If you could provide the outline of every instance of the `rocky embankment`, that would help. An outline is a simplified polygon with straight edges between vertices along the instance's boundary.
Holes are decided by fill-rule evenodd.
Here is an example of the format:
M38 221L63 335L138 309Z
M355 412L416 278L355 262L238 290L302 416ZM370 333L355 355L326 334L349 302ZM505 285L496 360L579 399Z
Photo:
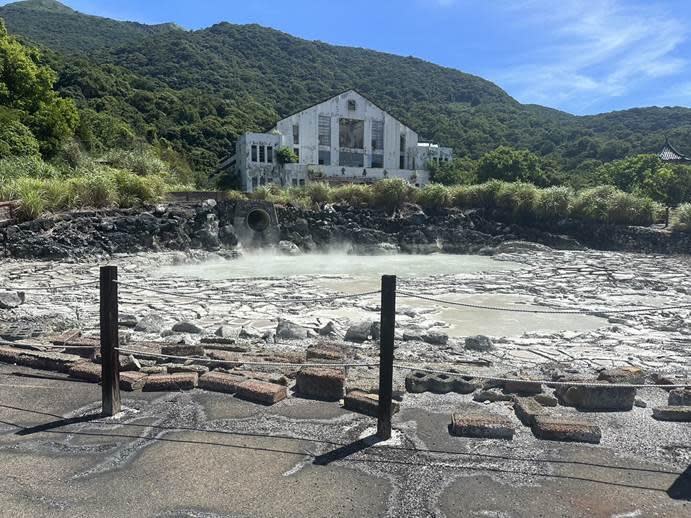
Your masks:
M515 224L506 213L481 211L439 210L426 213L415 206L410 206L392 216L377 210L327 205L320 211L311 211L289 207L277 207L280 232L274 232L266 244L277 245L279 241L290 241L305 252L346 244L363 253L379 253L393 251L412 253L442 252L459 254L468 253L492 254L496 247L506 241L523 240L542 244L559 249L577 249L585 246L598 249L659 253L689 253L691 249L691 234L670 232L658 229L589 224L571 221L550 224L537 222L529 226ZM233 202L208 201L195 204L164 204L142 210L114 210L65 213L19 224L0 225L0 257L54 259L77 259L85 257L148 251L200 249L210 251L232 251L239 243L238 233L242 230L234 227L235 206Z

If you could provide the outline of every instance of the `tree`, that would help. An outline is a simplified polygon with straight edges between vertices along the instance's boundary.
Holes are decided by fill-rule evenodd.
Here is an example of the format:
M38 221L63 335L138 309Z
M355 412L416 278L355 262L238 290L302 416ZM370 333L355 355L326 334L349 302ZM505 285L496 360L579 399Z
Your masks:
M644 178L654 176L656 172L661 166L662 162L658 156L649 154L640 154L624 159L604 164L597 169L594 174L594 179L596 183L613 185L626 192L631 192L640 185Z
M454 185L475 183L476 175L477 163L471 159L467 158L457 158L449 162L443 162L439 163L431 162L429 164L431 176L433 182L445 185Z
M505 146L501 146L481 157L479 162L477 175L480 182L496 179L511 182L519 181L531 183L541 186L547 184L547 179L542 168L541 159L532 152L525 150L520 150Z
M636 189L636 193L650 198L667 206L675 206L687 202L691 202L691 167L679 165L674 166L670 165L664 165L654 170L646 171L646 175L642 179Z
M10 118L4 118L0 117L0 159L15 156L35 157L39 155L39 143L27 127L17 120Z
M36 50L25 47L7 33L4 22L0 20L0 103L6 110L15 112L17 122L29 129L39 144L40 150L47 158L53 156L59 151L66 140L72 137L78 122L78 114L73 101L61 98L53 88L57 76L53 70L40 64L40 56ZM20 127L13 123L14 131L22 131Z

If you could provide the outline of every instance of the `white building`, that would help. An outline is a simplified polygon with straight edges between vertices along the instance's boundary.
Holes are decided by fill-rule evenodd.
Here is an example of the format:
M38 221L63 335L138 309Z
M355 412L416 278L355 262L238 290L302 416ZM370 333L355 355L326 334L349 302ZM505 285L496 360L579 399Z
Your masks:
M239 175L243 191L252 192L259 186L274 183L284 187L304 185L311 180L327 181L332 183L373 182L379 179L400 177L419 187L429 182L428 164L432 161L448 161L452 159L452 150L435 144L419 142L418 134L354 90L349 90L343 93L283 119L269 133L247 133L238 138L235 154L220 165L219 169L232 169ZM278 152L282 147L292 150L298 158L297 163L281 163Z

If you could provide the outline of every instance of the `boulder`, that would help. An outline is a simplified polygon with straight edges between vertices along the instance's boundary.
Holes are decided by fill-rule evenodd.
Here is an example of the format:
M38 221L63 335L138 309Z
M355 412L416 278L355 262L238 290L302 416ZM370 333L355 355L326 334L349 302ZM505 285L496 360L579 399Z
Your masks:
M176 333L180 333L199 334L203 332L201 328L193 323L189 322L178 322L172 327L172 331Z
M422 340L427 343L434 345L445 345L448 343L449 337L447 333L441 330L437 329L431 329L426 332L422 334Z
M465 339L465 348L469 350L484 352L492 350L494 346L490 338L481 334L476 336L470 336Z
M360 343L367 341L372 335L372 329L374 322L370 320L367 320L351 325L346 332L345 336L345 340L353 342Z
M477 402L488 402L507 401L511 401L513 398L513 396L505 394L497 390L490 389L488 390L481 390L477 392L473 395L473 400Z
M24 294L20 292L10 291L0 291L0 309L13 309L19 307L24 301Z
M215 336L220 337L226 339L237 339L239 336L241 328L225 325L221 325L215 332Z
M150 314L143 317L135 326L134 330L140 332L153 334L154 333L158 334L162 331L165 325L164 319L160 316L156 314Z
M276 337L289 340L302 340L309 337L308 329L297 324L286 320L279 320L276 330Z
M135 315L126 313L119 313L118 318L118 323L119 327L134 328L137 326L137 319Z
M558 387L555 393L561 404L567 406L573 406L580 410L587 411L627 411L632 410L635 401L636 393L636 389L632 387L612 387L605 384L598 384L589 386L562 386Z
M684 388L680 388L674 389L669 392L668 401L668 406L686 406L691 405L691 387L686 387Z
M297 256L302 254L302 252L298 246L291 241L280 241L278 245L278 251L285 255Z
M645 373L642 369L635 367L619 367L617 368L607 369L600 372L597 379L601 381L606 381L612 383L623 384L621 383L638 384L643 384L645 381Z

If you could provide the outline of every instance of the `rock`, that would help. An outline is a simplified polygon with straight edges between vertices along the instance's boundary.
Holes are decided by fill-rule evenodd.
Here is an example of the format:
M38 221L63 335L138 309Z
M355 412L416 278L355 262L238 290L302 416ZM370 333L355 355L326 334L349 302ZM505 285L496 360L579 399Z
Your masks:
M185 356L204 356L204 350L202 345L174 344L176 345L169 345L163 346L161 350L161 354L167 355L184 357Z
M147 377L142 388L143 391L167 391L190 390L197 386L198 378L198 373L177 373L175 374L154 374Z
M476 336L470 336L465 339L465 349L471 350L485 352L492 350L494 346L490 338L481 334Z
M233 394L237 392L237 389L240 384L247 380L247 378L243 376L226 373L217 372L213 371L202 375L198 381L198 387L205 390Z
M264 335L262 332L251 326L243 326L239 334L240 338L249 339L262 339Z
M600 372L597 379L602 381L606 381L619 384L623 383L636 384L643 384L645 381L645 374L642 369L635 367L618 367L620 368L607 369Z
M336 333L336 327L334 322L333 321L329 321L317 331L320 336L326 336L335 335Z
M172 331L176 333L180 333L199 334L204 331L199 327L193 323L189 322L178 322L172 327Z
M238 338L240 334L241 328L225 325L221 325L215 332L215 336L220 337L226 339L232 339L233 341Z
M601 439L601 433L600 428L596 425L579 419L558 417L543 415L535 416L532 428L533 433L537 438L547 440L574 442L581 442L598 444Z
M319 344L320 345L313 345L308 347L306 351L306 360L338 361L342 362L345 360L346 356L342 350L335 346Z
M165 325L164 319L160 316L156 314L149 314L142 318L135 326L134 330L140 332L153 334L154 333L159 334L163 329Z
M98 364L90 362L77 362L68 369L68 373L70 377L97 383L101 381L102 373L102 367Z
M329 401L338 401L343 397L345 388L345 375L343 369L337 369L313 367L308 367L300 370L297 375L296 382L296 391L301 395L315 398L320 400Z
M285 255L297 256L302 254L302 252L298 246L294 243L290 241L279 241L278 248L279 252Z
M287 390L285 386L256 380L248 380L238 384L236 393L237 397L250 401L266 405L272 405L286 398L287 396Z
M447 333L443 331L436 329L431 329L422 335L422 340L427 343L434 345L445 345L448 343L449 337Z
M451 435L476 438L499 439L512 440L515 430L512 424L506 417L492 414L482 414L484 415L453 413L449 431Z
M675 381L669 377L659 373L652 373L650 377L652 382L653 383L659 385L671 385L675 384Z
M691 405L691 387L687 387L685 388L679 388L673 389L669 392L668 401L668 406L686 406Z
M192 364L188 365L184 365L172 363L169 363L160 365L165 367L168 373L193 372L201 375L210 371L209 367L202 365L198 365Z
M364 342L368 340L372 334L372 329L374 322L370 320L364 321L351 325L346 332L345 336L345 340L348 341L360 343Z
M143 386L147 377L145 373L129 371L127 372L121 372L119 376L120 378L120 389L127 391L133 391L141 389Z
M515 394L523 396L530 396L542 393L543 389L541 383L525 379L527 380L505 381L503 383L503 391L507 394Z
M545 394L538 394L532 397L540 404L545 407L556 407L558 404L558 400L556 397Z
M658 420L663 421L691 422L691 406L685 405L687 406L669 406L653 408L653 417Z
M514 396L505 394L496 390L480 390L473 395L473 400L479 402L487 402L508 401L512 401Z
M366 415L372 417L378 417L378 395L356 390L348 392L344 399L344 408L348 410ZM397 413L400 409L400 404L392 400L392 414Z
M637 397L634 401L634 406L641 408L647 408L647 403L643 400Z
M226 246L233 247L237 246L239 242L238 237L233 226L234 225L228 225L220 226L219 229L218 236L221 243Z
M601 385L585 386L562 386L558 387L555 393L561 404L567 406L573 406L580 410L589 411L627 411L632 410L636 394L636 389L625 387L608 387L606 383Z
M146 367L142 367L139 372L146 374L165 374L168 372L167 371L166 367L160 366L148 366Z
M118 323L119 327L134 328L137 326L137 319L135 315L127 313L119 313L118 318Z
M534 399L526 397L514 397L514 410L516 415L525 426L533 426L535 417L538 416L546 415L546 409Z
M9 291L0 291L0 309L13 309L19 307L24 301L24 297L23 293L19 292Z
M308 329L292 322L285 320L279 320L276 330L276 336L279 338L289 340L303 340L308 338Z

